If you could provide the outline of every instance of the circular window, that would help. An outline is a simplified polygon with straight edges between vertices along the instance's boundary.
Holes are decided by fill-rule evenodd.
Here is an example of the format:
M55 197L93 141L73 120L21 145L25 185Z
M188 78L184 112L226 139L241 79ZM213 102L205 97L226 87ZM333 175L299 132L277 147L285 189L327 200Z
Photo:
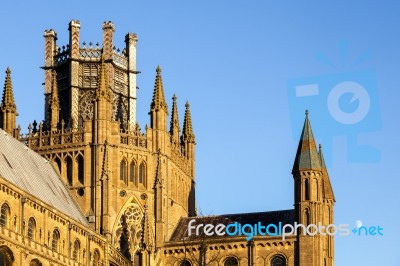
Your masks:
M78 188L77 193L81 198L84 194L85 193L84 188Z
M127 194L125 190L121 190L123 191L120 191L119 195L120 193L120 197L125 197Z

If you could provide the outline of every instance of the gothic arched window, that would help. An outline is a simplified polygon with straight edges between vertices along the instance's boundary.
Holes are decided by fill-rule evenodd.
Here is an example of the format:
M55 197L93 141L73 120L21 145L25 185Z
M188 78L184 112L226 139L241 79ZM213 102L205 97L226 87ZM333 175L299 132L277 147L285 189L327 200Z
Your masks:
M234 257L229 257L225 260L224 265L225 266L238 266L238 260Z
M4 203L1 207L0 223L0 227L1 226L7 227L8 226L8 222L10 215L10 209L8 205L9 204Z
M136 186L137 184L135 172L136 170L136 166L135 161L132 161L130 164L130 169L129 173L130 177L130 182L133 182Z
M78 172L78 181L82 184L84 184L84 160L82 155L78 155L77 160L76 159L78 166L77 165Z
M79 261L80 255L80 244L79 240L75 240L73 250L73 260L77 262L81 262Z
M191 266L191 263L187 260L182 260L180 264L180 266Z
M119 246L119 251L129 260L134 260L136 259L135 255L138 250L139 246L141 242L142 236L143 230L142 232L143 213L141 209L137 204L132 201L126 208L123 212L120 217L120 221L119 225L114 234L116 239L115 244Z
M5 266L9 266L13 265L14 261L14 257L12 251L6 246L1 246L0 249L0 265Z
M272 258L271 261L271 266L284 266L286 265L286 261L284 257L280 256L276 256Z
M58 231L58 230L55 229L53 232L52 236L52 240L51 245L53 253L54 252L58 252L58 247L59 243L60 235Z
M29 217L28 224L28 228L27 235L28 239L33 241L35 239L36 223L33 217L31 217L30 219Z
M42 263L37 259L35 259L31 261L29 265L30 266L42 266Z
M73 175L73 162L70 156L69 155L66 159L67 175L67 180L69 185L72 185Z
M93 258L93 265L97 266L98 264L99 266L100 260L100 254L98 250L97 249L94 251Z
M61 161L59 157L56 157L54 160L54 161L56 164L58 168L59 173L61 174Z
M121 160L120 165L120 180L126 182L127 182L127 162L125 158Z
M145 187L146 185L146 167L145 163L142 162L140 165L139 170L139 183L144 185Z

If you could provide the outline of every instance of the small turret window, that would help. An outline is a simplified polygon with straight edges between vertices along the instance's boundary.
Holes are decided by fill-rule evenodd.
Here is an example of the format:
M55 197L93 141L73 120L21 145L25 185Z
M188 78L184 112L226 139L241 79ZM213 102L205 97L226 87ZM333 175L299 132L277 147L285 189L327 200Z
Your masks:
M310 189L309 185L310 187L309 181L307 178L305 181L305 200L310 200Z

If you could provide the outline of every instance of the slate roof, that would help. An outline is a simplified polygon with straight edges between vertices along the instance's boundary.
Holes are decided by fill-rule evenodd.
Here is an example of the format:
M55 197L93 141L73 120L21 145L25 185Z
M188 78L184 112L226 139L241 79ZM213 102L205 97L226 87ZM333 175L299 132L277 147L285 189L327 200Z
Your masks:
M68 189L63 182L58 174L50 163L44 158L11 136L7 134L4 130L0 129L0 177L49 205L68 216L78 221L84 225L88 225L88 221L70 194ZM4 181L0 179L1 183Z
M237 222L240 224L251 224L253 225L259 222L264 226L269 224L273 224L278 225L280 221L282 225L286 224L290 224L294 225L295 219L295 209L289 210L284 210L264 212L246 213L238 214L231 214L211 216L183 217L179 221L170 239L171 242L177 242L188 239L188 223L193 219L197 220L193 224L195 225L203 223L204 224L209 223L215 225L220 223L226 225ZM230 236L219 236L215 235L213 238L225 238ZM194 233L189 239L195 239Z

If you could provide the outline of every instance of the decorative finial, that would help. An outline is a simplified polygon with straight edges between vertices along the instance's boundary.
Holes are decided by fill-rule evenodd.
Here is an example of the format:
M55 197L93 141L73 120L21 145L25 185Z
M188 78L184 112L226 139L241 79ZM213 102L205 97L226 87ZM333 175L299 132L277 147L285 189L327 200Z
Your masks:
M319 144L319 148L321 151L322 147L322 144Z
M305 110L305 114L308 118L309 111L307 110Z
M176 102L177 98L175 94L174 94L172 98L174 102Z
M186 108L189 108L190 106L189 102L187 101L185 105Z
M160 74L161 73L161 69L160 65L158 65L156 70L157 74Z
M7 75L10 75L11 73L10 67L7 67L6 72Z

